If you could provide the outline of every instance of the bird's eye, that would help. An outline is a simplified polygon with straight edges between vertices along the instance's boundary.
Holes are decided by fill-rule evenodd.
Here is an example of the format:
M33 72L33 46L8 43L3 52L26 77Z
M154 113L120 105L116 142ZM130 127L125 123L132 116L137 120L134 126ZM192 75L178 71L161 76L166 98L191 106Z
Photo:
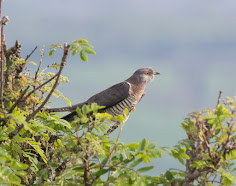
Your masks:
M150 73L149 72L145 72L145 75L149 75Z

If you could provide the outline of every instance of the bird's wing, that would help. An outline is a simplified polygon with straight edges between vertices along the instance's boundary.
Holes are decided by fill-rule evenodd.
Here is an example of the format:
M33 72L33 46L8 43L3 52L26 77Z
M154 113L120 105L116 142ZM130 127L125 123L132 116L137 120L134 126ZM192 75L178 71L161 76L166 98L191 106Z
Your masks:
M116 84L109 88L95 95L88 99L88 104L90 104L94 102L101 106L105 106L107 108L111 107L115 105L121 101L125 99L129 96L130 86L130 84L126 82L122 82L117 84Z
M111 107L115 105L125 99L129 96L130 86L130 84L126 82L122 82L117 84L91 97L85 102L75 105L72 106L73 110L74 110L78 107L80 107L81 108L83 104L91 104L95 102L96 103L101 106L105 106L107 108ZM61 118L71 122L73 120L75 115L77 115L76 111L74 111L69 114Z

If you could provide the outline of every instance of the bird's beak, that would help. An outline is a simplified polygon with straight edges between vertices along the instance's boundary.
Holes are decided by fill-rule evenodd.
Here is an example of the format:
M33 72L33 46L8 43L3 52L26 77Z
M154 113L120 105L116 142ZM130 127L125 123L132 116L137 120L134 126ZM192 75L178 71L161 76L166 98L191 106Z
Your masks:
M154 75L160 75L160 73L158 72L154 72Z

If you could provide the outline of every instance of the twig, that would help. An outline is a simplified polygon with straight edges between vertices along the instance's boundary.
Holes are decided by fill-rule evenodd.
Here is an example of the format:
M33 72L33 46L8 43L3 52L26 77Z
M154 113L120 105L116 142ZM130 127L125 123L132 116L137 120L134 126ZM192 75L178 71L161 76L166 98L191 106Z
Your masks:
M119 131L118 135L116 139L116 141L112 149L110 155L109 153L109 157L107 162L109 165L109 161L110 162L116 146L119 139L121 133L122 127L121 127ZM104 168L106 165L107 164L101 165L101 162L100 164L99 162L100 165L99 166L100 170ZM100 176L97 176L93 179L92 184L100 177ZM110 181L108 180L109 178L110 170L109 168L108 178L107 179L107 183L106 184ZM117 165L120 163L124 162L123 161L127 161L125 160L124 160L116 164ZM97 167L92 167L95 168ZM100 160L98 161L100 162ZM114 164L113 166L115 166Z
M61 62L60 68L58 73L57 74L57 78L54 85L52 89L44 101L33 113L28 116L27 115L26 122L27 122L35 116L37 112L38 113L41 110L48 101L55 89L57 87L61 72L62 72L63 68L64 67L67 60L68 55L69 51L69 45L65 44L64 45L64 52ZM11 139L16 135L20 132L19 131L25 126L22 124L20 125L19 126L15 128L15 130L8 134L8 137Z
M26 62L33 53L34 53L37 48L37 45L31 52L30 54L26 56L25 60Z
M210 182L214 183L214 182L219 184L222 185L223 185L223 183L219 181L213 180L209 180L206 182Z
M206 137L204 133L203 136L203 138L208 150L208 153L211 159L213 159L214 158L212 154L211 145L210 146L209 142Z
M122 128L121 126L118 134L118 135L116 139L116 142L113 147L109 156L108 163L109 165L111 160L113 154L114 154L115 149L117 145L117 143L119 139L122 129ZM107 181L105 184L106 186L108 184L110 175L110 169L109 169Z
M222 146L221 151L222 151L222 155L225 155L227 148L226 150L227 145L230 141L230 140L232 137L232 128L234 125L234 119L232 116L231 121L229 125L229 131L227 133L228 136L225 142ZM220 158L219 156L218 161L220 161L221 156Z
M37 79L38 73L40 69L42 62L43 58L42 60L43 56L43 51L41 49L41 55L40 62L35 74L35 82Z
M222 92L223 91L219 91L219 93L217 103L216 107L220 104L220 100Z

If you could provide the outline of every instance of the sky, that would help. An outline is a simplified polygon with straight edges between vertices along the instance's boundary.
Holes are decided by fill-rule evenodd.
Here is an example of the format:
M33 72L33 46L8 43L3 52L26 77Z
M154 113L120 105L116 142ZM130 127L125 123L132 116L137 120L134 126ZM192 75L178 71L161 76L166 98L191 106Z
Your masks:
M48 1L44 0L37 1L27 0L5 0L3 4L3 15L9 16L10 21L4 29L8 47L12 46L17 39L22 43L22 58L32 51L35 46L41 48L45 45L60 43L70 43L74 40L81 38L87 39L95 48L96 55L90 55L87 63L82 62L78 56L70 57L63 74L69 78L70 82L62 85L58 88L75 104L84 101L94 94L112 85L128 78L136 69L144 67L152 67L162 74L146 87L146 95L133 112L124 126L121 136L121 140L127 143L140 141L144 138L152 142L157 142L158 147L175 145L180 140L187 137L181 128L181 123L189 112L198 111L208 108L214 108L216 104L219 90L223 92L222 97L233 96L236 92L235 80L236 76L236 26L235 22L236 12L236 1L230 0L222 1L218 0L198 1L181 0L177 1L165 0L150 0L146 1L136 0L128 0L113 1L107 0L93 1L69 0L71 1L53 0ZM165 155L163 159L154 161L156 167L152 174L165 171L171 167L179 167L178 162ZM52 57L48 57L45 51L44 62L45 66L56 61L60 61L61 53L57 53ZM52 106L67 106L66 102L62 100L52 99ZM39 63L40 57L40 51L38 50L32 55L31 60Z

